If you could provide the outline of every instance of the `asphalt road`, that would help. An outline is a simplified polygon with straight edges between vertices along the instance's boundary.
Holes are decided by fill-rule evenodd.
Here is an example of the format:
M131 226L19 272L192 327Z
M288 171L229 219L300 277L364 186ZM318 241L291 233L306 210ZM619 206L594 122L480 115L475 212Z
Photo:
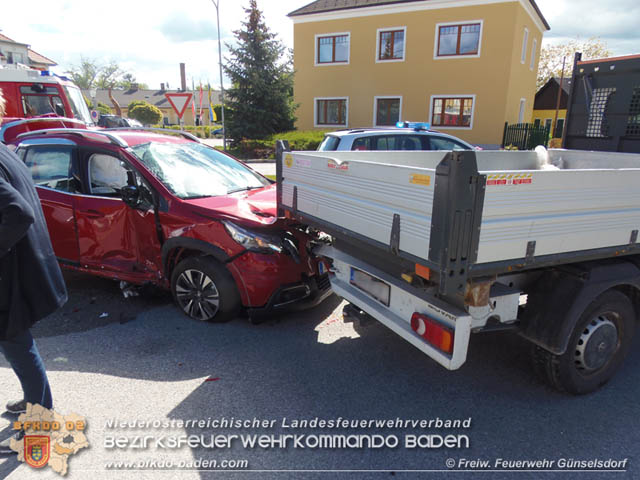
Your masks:
M581 398L555 393L535 378L529 368L526 342L507 334L473 336L468 361L458 372L448 372L379 324L357 328L340 318L341 302L333 297L314 310L274 317L259 325L251 325L244 317L225 324L204 324L189 320L176 309L167 295L123 298L116 283L75 274L67 276L71 301L59 312L40 322L33 330L49 371L56 411L63 414L74 412L87 417L90 448L70 457L68 479L90 479L333 478L365 479L395 476L406 478L640 478L640 361L639 342L617 377L601 391ZM182 435L234 434L381 435L400 439L396 448L277 448L244 447L237 441L229 448L159 448L157 443L146 449L107 448L110 437L142 435L157 438ZM447 459L452 459L457 469L462 458L488 460L492 468L496 460L629 459L624 473L599 472L583 473L524 471L448 472ZM470 428L365 428L345 429L283 428L282 420L318 419L471 419ZM223 418L271 420L275 424L266 428L200 428L192 425L172 428L107 428L110 419L161 421ZM199 458L221 460L248 460L248 469L243 472L201 470L106 470L107 461L141 462L151 460L185 464ZM467 435L469 448L405 448L406 435L449 435ZM39 472L17 462L15 456L0 456L0 478L19 480L60 478L47 467ZM0 358L0 402L19 396L19 385L4 359ZM0 439L10 435L11 415L0 416Z

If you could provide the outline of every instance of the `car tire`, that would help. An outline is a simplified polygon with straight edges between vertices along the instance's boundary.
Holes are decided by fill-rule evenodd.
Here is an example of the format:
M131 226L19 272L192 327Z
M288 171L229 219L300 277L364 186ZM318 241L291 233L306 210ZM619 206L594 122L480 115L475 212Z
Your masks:
M571 334L565 354L556 355L538 346L533 346L532 357L535 371L544 378L550 385L558 390L578 395L594 391L610 380L620 367L630 348L635 328L635 310L629 298L620 291L610 290L597 297L585 310L578 320Z
M219 323L229 321L236 317L241 307L240 297L234 280L229 272L214 259L204 256L189 257L179 262L172 272L171 279L171 290L177 306L188 316L196 320Z

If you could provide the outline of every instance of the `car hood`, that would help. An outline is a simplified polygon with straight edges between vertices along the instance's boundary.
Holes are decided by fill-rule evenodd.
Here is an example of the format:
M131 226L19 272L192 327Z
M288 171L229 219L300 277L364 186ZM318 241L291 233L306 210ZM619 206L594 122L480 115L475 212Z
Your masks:
M273 225L277 219L277 208L276 185L274 184L263 188L221 196L209 197L197 199L184 200L184 202L194 207L196 213L206 217L225 218L249 225Z

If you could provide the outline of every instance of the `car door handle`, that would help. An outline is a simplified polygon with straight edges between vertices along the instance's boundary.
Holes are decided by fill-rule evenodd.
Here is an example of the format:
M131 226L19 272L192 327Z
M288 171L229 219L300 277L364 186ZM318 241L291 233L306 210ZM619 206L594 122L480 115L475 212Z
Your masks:
M102 212L97 210L90 209L88 210L83 210L78 212L80 213L88 218L94 219L101 218L102 218L106 215Z

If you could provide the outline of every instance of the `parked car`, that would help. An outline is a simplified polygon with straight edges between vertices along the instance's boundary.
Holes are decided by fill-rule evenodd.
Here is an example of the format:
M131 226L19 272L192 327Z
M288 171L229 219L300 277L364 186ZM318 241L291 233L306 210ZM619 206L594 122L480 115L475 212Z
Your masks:
M319 146L317 150L322 151L333 151L364 150L368 151L385 150L469 150L475 147L456 137L429 129L425 124L414 124L404 123L404 127L372 128L362 128L342 130L328 133Z
M139 121L129 118L121 117L117 115L101 114L98 120L97 125L99 127L108 128L131 127L141 127L142 125Z
M315 305L331 294L327 274L320 275L316 258L310 252L311 236L291 222L276 217L276 186L242 162L201 143L191 135L181 132L179 137L146 131L57 129L26 133L16 142L16 151L30 170L41 200L55 252L62 266L100 276L138 284L154 284L171 290L178 306L190 317L205 321L231 320L243 306L252 316L278 308Z

